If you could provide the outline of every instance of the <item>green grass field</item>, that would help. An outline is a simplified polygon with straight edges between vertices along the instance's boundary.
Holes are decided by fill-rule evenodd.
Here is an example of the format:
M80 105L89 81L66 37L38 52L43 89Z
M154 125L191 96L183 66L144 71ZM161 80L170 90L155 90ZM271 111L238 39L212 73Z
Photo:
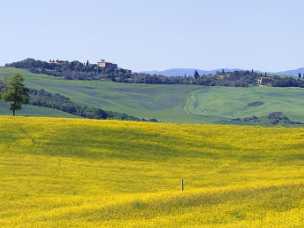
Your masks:
M76 117L68 113L53 109L44 107L41 107L29 105L24 105L22 109L16 113L19 115L26 116L43 116L62 117ZM10 108L9 110L9 105L2 101L0 101L0 114L3 115L10 115L11 113Z
M271 112L282 112L287 116L293 120L304 121L304 89L298 88L260 88L256 87L246 88L218 87L207 87L187 85L154 85L115 83L108 81L74 81L64 80L51 76L32 74L25 71L11 68L0 68L0 79L18 72L22 73L26 78L26 83L28 87L39 89L45 89L53 93L59 93L71 98L74 102L100 108L111 111L121 112L140 117L152 118L156 118L162 121L177 122L220 122L236 118L248 117L254 115L261 117L267 116ZM249 104L255 102L264 102L259 106L250 106Z
M304 165L303 146L304 128L276 128L217 125L197 125L86 120L75 119L20 117L0 117L0 227L167 227L304 227ZM180 191L180 178L185 179L185 192Z

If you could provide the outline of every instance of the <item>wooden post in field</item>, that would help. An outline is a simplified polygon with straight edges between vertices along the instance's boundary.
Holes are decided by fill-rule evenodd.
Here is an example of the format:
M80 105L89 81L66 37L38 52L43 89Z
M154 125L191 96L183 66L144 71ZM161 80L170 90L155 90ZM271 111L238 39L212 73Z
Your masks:
M185 179L181 178L181 190L183 193L184 189L184 180Z

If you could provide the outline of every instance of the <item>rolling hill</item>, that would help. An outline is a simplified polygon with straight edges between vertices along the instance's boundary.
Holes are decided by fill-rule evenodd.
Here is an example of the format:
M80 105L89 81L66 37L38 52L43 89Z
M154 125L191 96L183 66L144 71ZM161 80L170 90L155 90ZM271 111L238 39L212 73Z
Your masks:
M302 227L304 210L303 128L261 127L214 125L197 125L88 120L76 119L18 117L0 117L0 227L7 227L233 227ZM180 181L183 177L185 184L184 192L180 192Z
M0 79L18 72L25 76L27 86L36 89L44 89L52 93L59 93L70 98L74 102L81 104L104 109L105 110L129 114L137 117L156 118L162 121L177 122L218 122L222 123L237 118L244 118L252 116L263 117L267 116L271 112L282 112L291 119L297 121L304 121L304 89L300 88L274 88L266 87L262 88L256 87L243 88L229 87L209 87L189 85L162 85L116 83L109 81L102 81L64 80L58 77L30 73L26 71L12 68L0 68ZM1 108L0 113L4 113Z

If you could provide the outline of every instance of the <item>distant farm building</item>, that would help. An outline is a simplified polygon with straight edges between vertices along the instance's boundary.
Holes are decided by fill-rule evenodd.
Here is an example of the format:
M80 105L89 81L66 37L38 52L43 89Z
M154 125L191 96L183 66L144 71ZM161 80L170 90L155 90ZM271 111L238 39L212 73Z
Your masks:
M53 59L49 60L49 63L54 64L59 64L57 65L65 63L65 61L61 60L56 59L58 60L51 60Z
M98 63L97 61L97 65L101 68L106 68L107 63L106 62L103 58L102 61L101 59Z
M272 79L273 78L269 77L264 76L266 77L261 77L257 79L257 85L260 87L267 86L271 86L272 80Z
M107 62L103 59L101 59L98 63L97 61L97 66L104 69L106 68L107 69L109 68L114 69L118 68L118 65L116 64L112 64L114 63Z

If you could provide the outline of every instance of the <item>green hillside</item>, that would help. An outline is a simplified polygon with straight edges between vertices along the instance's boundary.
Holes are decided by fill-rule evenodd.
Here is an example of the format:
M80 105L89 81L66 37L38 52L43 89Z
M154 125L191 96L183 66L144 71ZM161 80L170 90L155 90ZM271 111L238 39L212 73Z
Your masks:
M0 68L0 78L18 72L25 74L27 86L37 89L45 89L53 93L59 93L72 99L73 102L100 108L106 110L126 113L137 117L156 118L162 121L189 122L219 122L229 120L233 118L241 118L255 115L262 118L272 112L282 112L291 119L300 121L304 121L304 89L298 88L262 88L254 87L246 88L224 87L208 87L188 85L158 85L136 84L116 83L109 81L87 81L65 80L51 76L34 74L21 70L10 68Z
M217 125L187 125L117 121L103 121L76 119L16 117L0 117L0 227L153 227L157 228L180 227L274 227L278 228L295 227L303 227L304 200L304 177L303 142L304 128L275 128ZM184 192L180 191L180 178L184 178Z

